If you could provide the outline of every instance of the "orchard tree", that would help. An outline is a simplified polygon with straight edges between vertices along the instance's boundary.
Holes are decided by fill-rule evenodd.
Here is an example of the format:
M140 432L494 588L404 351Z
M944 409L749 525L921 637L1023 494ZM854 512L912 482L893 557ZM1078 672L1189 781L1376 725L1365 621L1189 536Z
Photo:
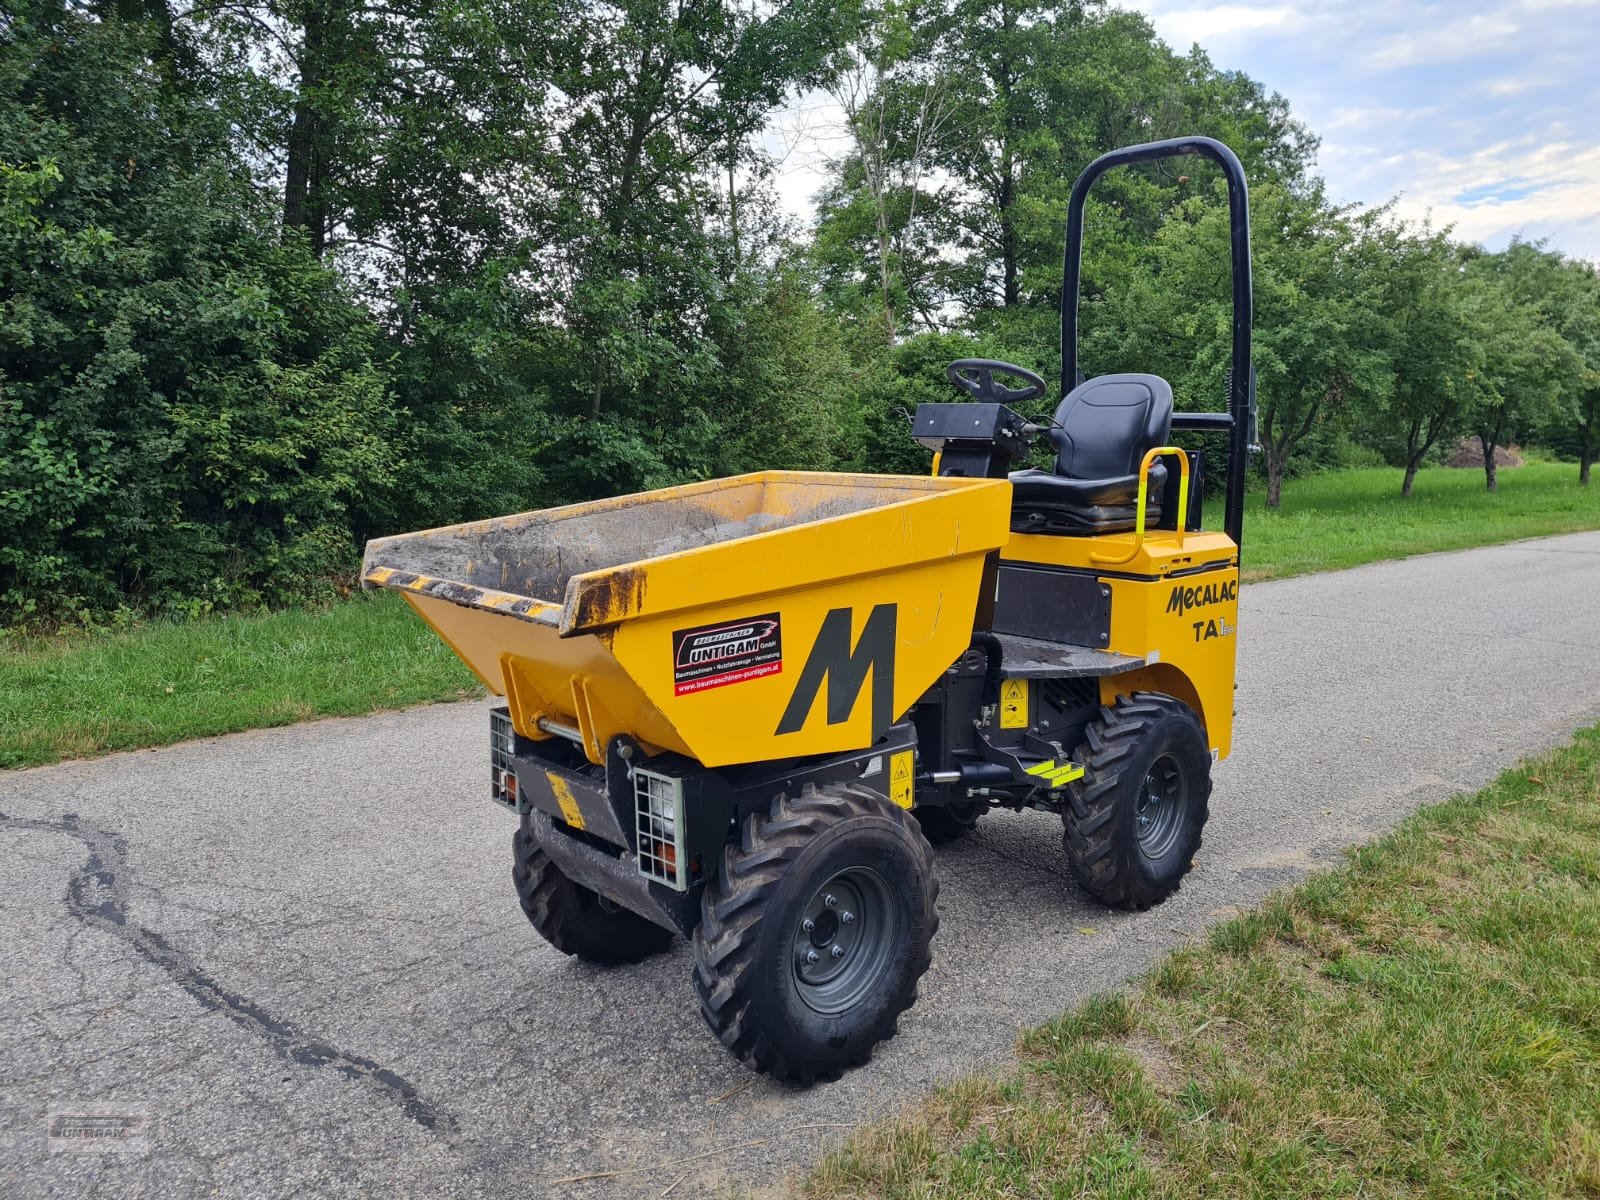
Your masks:
M1556 329L1561 317L1549 309L1560 284L1560 258L1533 244L1514 242L1505 252L1477 257L1469 264L1464 283L1469 327L1479 344L1480 364L1473 378L1472 430L1481 448L1487 491L1497 491L1496 449L1551 421L1565 409L1567 382L1581 370L1580 357Z
M1573 386L1575 397L1575 416L1579 445L1579 484L1586 486L1590 483L1592 466L1600 452L1600 283L1592 266L1587 263L1569 261L1566 265L1571 297L1571 320L1563 327L1563 333L1580 357Z
M1401 496L1412 496L1416 476L1435 448L1462 428L1483 362L1483 345L1470 328L1463 283L1463 250L1448 237L1448 230L1412 226L1397 220L1380 220L1367 232L1381 269L1381 286L1375 301L1390 378L1387 403L1377 414L1370 432L1403 469Z
M1544 251L1527 264L1534 268L1530 299L1549 326L1565 341L1568 351L1559 365L1563 402L1549 413L1539 432L1552 447L1575 451L1579 461L1579 482L1588 485L1593 463L1600 450L1600 281L1593 264ZM1519 253L1526 253L1526 247L1513 247Z
M1276 509L1294 454L1317 428L1348 416L1358 419L1376 410L1386 398L1390 381L1374 304L1381 289L1382 260L1368 234L1375 220L1329 204L1317 185L1301 192L1267 181L1251 193L1255 327L1252 353L1258 379L1259 428L1267 476L1267 506ZM1222 381L1231 356L1231 291L1229 285L1229 219L1224 197L1208 194L1191 197L1170 216L1139 274L1109 289L1098 309L1086 356L1098 370L1151 370L1170 379L1184 407L1204 408L1225 395Z
M1574 354L1565 388L1571 400L1570 413L1562 416L1562 425L1570 425L1579 457L1579 484L1586 486L1590 483L1592 466L1600 452L1600 278L1591 262L1568 259L1561 263L1559 283L1552 297L1556 310L1556 327Z

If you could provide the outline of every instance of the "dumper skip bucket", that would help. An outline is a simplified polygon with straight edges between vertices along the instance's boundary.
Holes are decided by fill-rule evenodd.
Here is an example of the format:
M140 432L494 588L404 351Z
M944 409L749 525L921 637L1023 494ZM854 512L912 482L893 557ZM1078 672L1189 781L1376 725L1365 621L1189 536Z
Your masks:
M578 729L590 761L601 762L611 737L628 734L651 752L676 751L711 767L865 748L906 711L969 645L986 557L1009 539L1010 486L1007 480L765 472L374 540L367 545L363 583L398 590L491 690L507 697L514 726L525 738L549 737L540 720Z

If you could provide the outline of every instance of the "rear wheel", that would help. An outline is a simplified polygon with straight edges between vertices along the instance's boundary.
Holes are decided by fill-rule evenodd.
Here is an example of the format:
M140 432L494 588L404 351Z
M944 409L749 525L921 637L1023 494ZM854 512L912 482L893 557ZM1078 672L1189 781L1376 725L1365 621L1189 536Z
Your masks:
M1175 892L1192 865L1208 815L1211 758L1203 729L1193 710L1175 698L1157 693L1136 693L1100 710L1100 716L1087 727L1078 755L1086 774L1069 787L1064 815L1064 845L1075 873L1085 888L1104 904L1140 911L1162 901Z
M972 831L989 806L977 801L962 804L920 806L911 810L928 841L937 846L954 840Z
M602 965L632 964L670 947L674 934L567 878L540 847L536 835L522 827L513 836L513 879L522 909L532 925L550 944L565 954Z
M811 1083L867 1061L876 1045L895 1034L899 1015L915 1001L918 981L931 963L930 942L937 928L937 886L929 844L904 811L873 791L852 785L831 785L775 798L768 812L747 817L738 843L725 848L721 870L702 895L702 919L695 935L695 983L704 1017L723 1045L747 1064L785 1080Z

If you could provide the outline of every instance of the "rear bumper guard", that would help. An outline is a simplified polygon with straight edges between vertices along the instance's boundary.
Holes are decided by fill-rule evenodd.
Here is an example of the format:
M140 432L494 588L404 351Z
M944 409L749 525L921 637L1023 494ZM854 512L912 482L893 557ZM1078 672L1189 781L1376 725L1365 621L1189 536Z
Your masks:
M622 849L610 852L560 829L554 818L541 810L534 810L526 819L540 846L566 877L606 899L663 927L685 936L691 935L699 917L699 893L675 892L641 876L635 856Z
M536 810L558 819L570 827L621 847L632 848L632 839L626 835L605 779L557 764L535 754L530 743L514 733L507 708L498 705L490 710L491 776L491 799L521 816Z

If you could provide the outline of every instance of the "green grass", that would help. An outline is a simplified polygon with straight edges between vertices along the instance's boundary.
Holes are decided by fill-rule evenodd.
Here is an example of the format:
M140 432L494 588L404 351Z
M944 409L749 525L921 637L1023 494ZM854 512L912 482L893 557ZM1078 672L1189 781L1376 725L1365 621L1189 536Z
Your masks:
M476 679L396 595L360 595L325 611L294 610L247 617L217 617L186 623L153 621L125 631L0 643L0 768L26 766L328 716L351 715L482 693Z
M1386 468L1344 470L1287 482L1279 512L1266 510L1263 492L1250 495L1245 526L1245 579L1259 580L1348 567L1378 560L1600 527L1600 486L1579 487L1575 464L1533 462L1521 468L1500 470L1497 493L1487 493L1482 470L1434 468L1420 472L1410 499L1400 498L1401 472ZM1208 503L1208 518L1220 519L1220 496L1214 506Z
M1021 1037L1015 1067L948 1086L890 1122L866 1129L811 1172L802 1189L811 1200L1051 1197L1600 1197L1600 728L1580 734L1572 747L1510 772L1484 791L1424 810L1378 842L1350 853L1349 862L1214 930L1208 941L1169 955L1129 990L1100 997Z
M231 618L213 617L189 623L153 622L117 632L39 640L0 640L0 768L26 766L325 716L348 715L481 693L476 681L415 615L391 595L363 596L330 609ZM1411 500L1400 500L1398 471L1350 470L1289 482L1281 512L1269 513L1255 495L1246 522L1246 579L1258 580L1349 566L1381 559L1600 526L1600 487L1578 488L1573 465L1533 464L1501 473L1500 493L1487 495L1480 471L1435 469L1421 473Z

